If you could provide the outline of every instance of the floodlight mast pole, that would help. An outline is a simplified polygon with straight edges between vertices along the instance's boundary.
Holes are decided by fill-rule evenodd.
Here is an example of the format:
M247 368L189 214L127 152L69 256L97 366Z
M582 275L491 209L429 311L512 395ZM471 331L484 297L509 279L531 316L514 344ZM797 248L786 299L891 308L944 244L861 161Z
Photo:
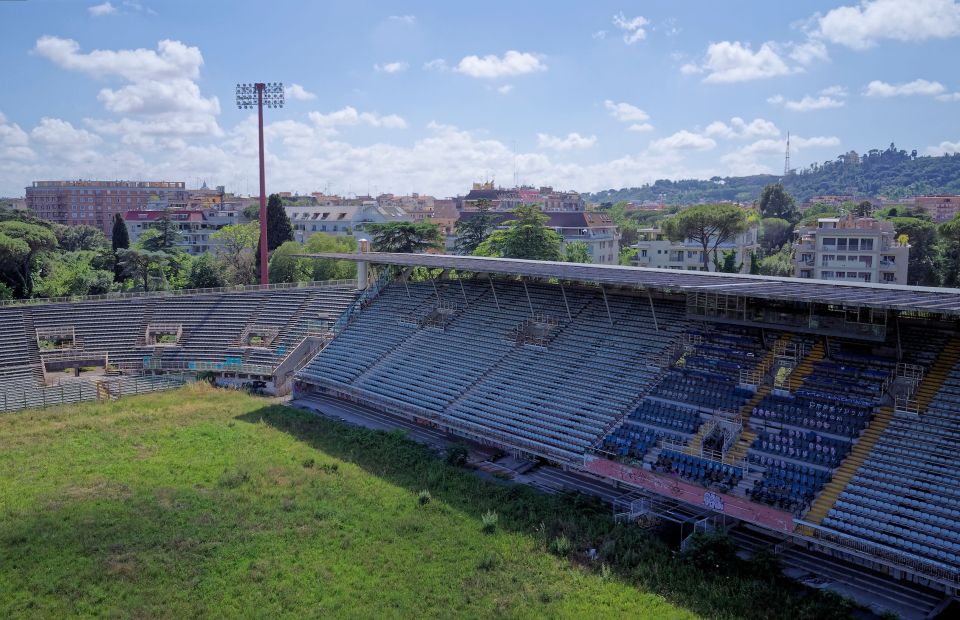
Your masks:
M269 284L268 259L267 220L266 206L265 183L264 148L263 115L263 101L264 83L256 83L255 86L257 95L259 147L259 170L260 192L259 200L260 210L260 286L265 286Z

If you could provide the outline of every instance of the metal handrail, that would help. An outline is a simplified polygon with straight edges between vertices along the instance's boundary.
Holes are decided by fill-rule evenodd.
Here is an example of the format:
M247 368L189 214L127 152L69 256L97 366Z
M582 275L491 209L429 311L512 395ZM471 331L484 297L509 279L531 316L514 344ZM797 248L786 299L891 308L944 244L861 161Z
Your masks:
M290 289L332 287L354 285L358 282L354 279L333 280L270 284L266 285L238 285L214 288L185 289L139 292L122 292L99 295L36 298L13 300L0 300L0 307L43 305L62 303L74 303L92 301L100 301L141 298L160 298L208 294L223 293Z

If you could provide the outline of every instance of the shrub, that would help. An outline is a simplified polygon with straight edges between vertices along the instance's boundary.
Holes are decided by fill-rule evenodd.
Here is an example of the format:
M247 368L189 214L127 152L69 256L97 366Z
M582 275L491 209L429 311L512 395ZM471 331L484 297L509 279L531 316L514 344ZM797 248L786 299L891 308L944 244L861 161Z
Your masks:
M496 555L492 554L487 554L479 561L478 565L478 569L485 571L490 571L496 568L499 563L499 559Z
M418 494L417 498L419 505L423 506L424 505L429 503L432 498L430 492L427 490L421 490Z
M763 580L774 580L781 575L782 569L779 559L770 549L761 549L755 553L748 564L750 573L757 578Z
M489 509L481 518L483 531L488 534L493 533L498 525L498 517L497 513Z
M244 469L237 469L232 471L228 470L224 472L219 481L219 485L224 488L237 488L249 481L250 477L249 473Z
M690 538L687 548L681 553L684 559L699 569L709 571L720 571L729 570L739 562L736 555L737 547L733 540L724 532L715 532L709 533L695 532Z
M554 538L549 545L549 550L553 553L562 557L566 557L571 551L573 546L570 540L565 535L561 535Z
M309 469L309 468L313 468L315 464L315 460L312 458L308 458L303 461L302 464L303 467Z
M460 443L449 448L447 452L446 461L449 465L460 467L466 465L469 452L466 447Z

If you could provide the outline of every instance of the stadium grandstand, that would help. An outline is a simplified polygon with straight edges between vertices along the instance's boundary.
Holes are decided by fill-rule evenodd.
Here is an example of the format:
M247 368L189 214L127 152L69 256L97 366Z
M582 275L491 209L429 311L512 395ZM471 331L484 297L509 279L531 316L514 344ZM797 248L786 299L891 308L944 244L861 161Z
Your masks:
M293 372L308 360L334 335L344 317L359 301L355 280L250 287L119 295L57 300L39 299L0 303L0 411L105 398L176 386L201 372L211 373L224 384L238 384L260 381L267 392L281 394L288 389Z
M297 398L332 397L355 402L507 451L518 458L550 463L612 483L623 491L618 514L637 520L669 504L672 516L681 505L700 521L735 521L777 542L777 548L798 547L952 595L960 583L960 468L952 452L960 438L960 291L625 267L439 255L362 253L317 255L370 265L381 274L327 345L297 373L294 389Z

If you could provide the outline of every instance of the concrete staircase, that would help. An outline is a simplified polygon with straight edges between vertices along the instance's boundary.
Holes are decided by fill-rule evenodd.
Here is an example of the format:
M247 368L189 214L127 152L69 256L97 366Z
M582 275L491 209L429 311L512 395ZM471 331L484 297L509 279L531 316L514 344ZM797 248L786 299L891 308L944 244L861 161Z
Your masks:
M941 351L928 372L921 381L914 396L920 412L925 412L930 403L941 387L952 369L960 359L960 337L954 336L947 343Z
M788 380L788 386L791 393L797 390L801 386L803 382L812 372L814 363L824 359L825 355L825 348L822 339L817 341L808 354L794 369Z
M850 481L869 455L894 416L894 409L890 406L884 406L874 415L869 424L846 458L834 473L831 481L823 489L805 516L806 520L816 524L820 524Z

